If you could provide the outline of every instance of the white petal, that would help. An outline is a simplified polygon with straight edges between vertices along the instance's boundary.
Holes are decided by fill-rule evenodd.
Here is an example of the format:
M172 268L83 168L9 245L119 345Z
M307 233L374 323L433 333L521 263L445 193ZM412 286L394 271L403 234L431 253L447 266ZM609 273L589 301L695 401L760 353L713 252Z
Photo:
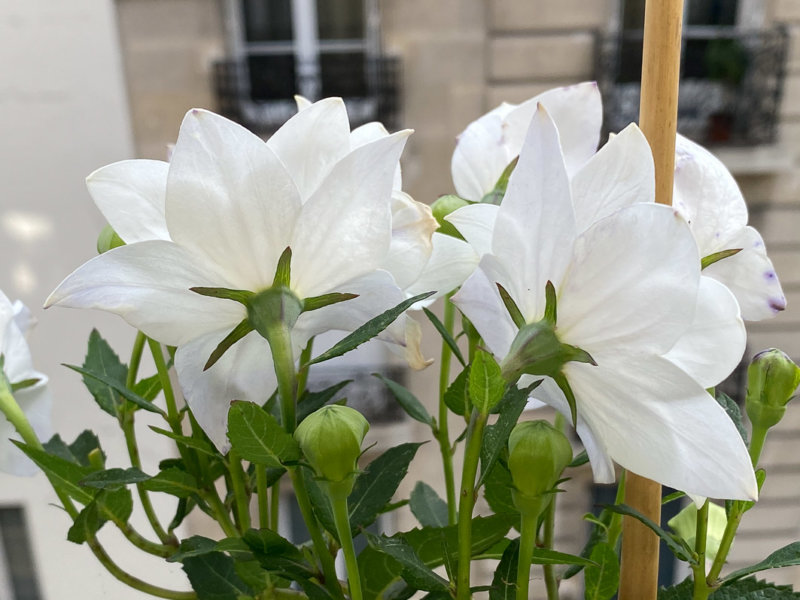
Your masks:
M31 387L20 390L14 393L14 397L40 440L47 440L53 435L51 418L52 406L52 399L47 385L47 377L40 373L32 373L41 381ZM14 445L8 442L9 437L16 440L21 439L12 426L1 413L0 416L0 471L19 476L31 476L39 472L38 467Z
M386 330L386 335L379 338L388 343L386 344L390 351L406 360L410 368L417 370L422 370L434 362L433 358L426 359L421 349L422 331L420 324L408 314L403 314Z
M153 160L126 160L103 167L95 171L86 180L88 189L96 205L111 226L127 244L156 239L170 240L165 218L165 200L169 163Z
M432 238L433 250L429 259L418 279L404 289L409 297L430 291L436 291L435 295L425 300L421 304L426 306L436 299L459 287L475 269L480 259L471 246L465 242L448 235L439 233L434 233ZM421 308L418 302L413 308Z
M245 308L234 301L205 297L190 291L191 287L200 286L233 288L232 284L213 271L187 250L171 242L157 240L120 247L93 258L67 277L47 299L46 306L59 305L74 308L95 308L119 314L130 324L163 343L170 345L180 345L204 333L225 328L231 329L245 317Z
M12 305L13 313L13 319L23 336L28 336L30 332L36 324L36 320L33 316L29 308L17 299ZM0 290L0 294L6 302L7 300Z
M400 287L404 289L419 277L430 257L433 249L431 238L438 225L429 206L414 200L408 195L396 189L392 194L391 207L392 214L391 221L391 242L383 267L391 273Z
M655 190L654 167L650 146L641 131L635 124L631 124L620 133L612 138L576 173L571 182L578 231L582 232L595 222L620 208L639 202L654 202Z
M499 206L486 203L466 205L445 217L446 220L452 223L479 256L490 253L493 234Z
M702 273L723 283L732 291L740 305L743 319L750 321L755 321L773 317L786 308L786 300L772 262L767 256L763 240L756 230L749 226L744 228L728 241L728 249L741 248L739 253L721 260L707 267Z
M638 474L679 490L708 497L745 500L756 499L758 494L754 474L746 448L733 423L719 404L697 383L666 359L639 354L628 354L615 357L598 356L599 367L578 363L566 363L565 373L578 400L578 412L615 462Z
M733 177L721 161L699 145L679 135L677 139L673 205L685 216L691 227L703 257L731 247L727 242L747 224L748 217L746 204L741 192Z
M300 207L300 199L290 176L281 162L262 140L241 126L210 112L195 109L187 113L182 125L170 168L168 180L166 217L172 240L209 260L210 264L220 265L237 288L256 291L272 284L278 259L288 245Z
M575 239L575 220L570 195L570 189L555 125L545 109L540 107L534 116L516 168L510 179L506 194L497 215L492 244L492 252L511 278L500 282L513 297L525 318L530 322L540 319L544 312L545 285L550 280L557 288L560 284L570 259L571 247Z
M351 150L368 143L390 135L383 124L379 122L369 122L351 131L350 138L350 146ZM402 177L401 166L398 162L395 172L393 182L393 189L399 191L402 187Z
M508 353L510 346L518 331L506 309L495 284L496 280L493 275L485 272L492 257L488 255L482 258L479 266L466 281L452 299L459 309L471 322L480 334L487 346L496 357L502 358Z
M307 200L319 186L334 165L350 151L350 128L345 106L341 98L326 98L304 108L290 119L267 141L267 145L275 152L291 174L300 193L303 202Z
M291 244L293 252L292 273L292 287L302 297L312 296L336 290L340 284L382 266L391 241L391 218L390 203L393 173L410 131L403 131L356 148L336 165L321 186L304 205L296 226Z
M266 340L257 333L252 332L237 342L208 370L203 371L203 367L218 344L230 333L230 329L207 333L178 348L175 357L175 367L187 402L196 420L218 449L224 453L230 447L227 438L227 417L231 402L235 400L251 401L260 405L266 402L276 387L276 379L269 346Z
M715 386L727 377L740 363L746 344L746 331L740 315L739 306L733 294L723 285L708 277L701 277L697 301L697 307L692 325L665 357L689 374L704 388Z
M660 354L669 350L692 321L695 309L700 271L700 261L695 243L685 222L671 207L653 204L637 204L623 209L596 223L580 236L575 244L575 254L563 286L558 292L558 330L563 341L580 347L590 353L611 348L647 351Z
M298 112L306 109L312 106L312 102L303 96L298 94L297 93L294 97L297 106Z
M520 105L506 116L508 144L519 153L529 124L538 104L542 104L555 123L558 130L568 175L572 176L595 152L599 142L602 120L602 100L596 82L584 82L574 85L552 89Z
M3 370L5 374L12 383L32 378L40 378L44 376L34 371L32 357L25 337L16 320L13 306L4 295L0 301L0 353L4 358Z

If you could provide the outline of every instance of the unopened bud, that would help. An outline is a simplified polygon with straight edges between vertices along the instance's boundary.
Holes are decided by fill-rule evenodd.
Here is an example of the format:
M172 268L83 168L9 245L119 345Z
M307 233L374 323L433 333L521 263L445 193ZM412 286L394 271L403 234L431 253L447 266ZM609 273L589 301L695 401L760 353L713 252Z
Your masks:
M97 248L98 254L102 254L114 248L125 245L125 243L110 225L106 225L99 234L97 240Z
M343 494L346 498L352 489L357 469L357 461L361 453L361 445L369 427L367 420L357 411L349 407L338 405L328 405L307 416L298 427L294 435L307 461L314 469L318 477L329 484L332 491Z
M461 207L467 206L470 202L455 195L442 195L431 206L433 215L439 225L438 232L444 234L449 235L458 239L463 239L462 235L458 232L454 225L444 218Z
M572 448L565 435L546 421L524 421L515 426L509 437L509 457L508 464L514 487L512 495L515 506L523 515L533 517L544 511L552 500L553 490L563 471L572 460Z
M746 402L746 410L749 417L754 426L768 428L778 424L785 412L785 406L793 396L800 382L800 369L783 351L773 348L758 353L751 362L748 368L748 376Z

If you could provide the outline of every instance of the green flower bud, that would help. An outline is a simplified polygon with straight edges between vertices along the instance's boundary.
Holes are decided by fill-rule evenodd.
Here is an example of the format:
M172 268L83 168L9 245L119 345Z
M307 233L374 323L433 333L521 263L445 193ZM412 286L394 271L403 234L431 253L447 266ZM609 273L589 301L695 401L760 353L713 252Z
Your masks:
M97 239L97 249L99 255L115 248L126 244L125 243L114 230L110 225L106 225L100 233Z
M544 511L552 500L553 490L563 471L572 460L572 448L565 435L545 420L519 422L511 432L508 445L509 453L508 465L514 486L512 497L515 505L522 515L533 517Z
M361 453L361 445L369 427L367 420L357 411L349 407L338 405L328 405L316 411L304 419L295 432L294 436L307 460L314 469L318 477L329 484L332 493L340 493L346 497L352 490L357 470L357 461Z
M748 368L748 376L746 400L746 409L748 416L755 427L769 428L777 424L783 417L786 405L792 397L800 382L800 369L784 352L773 348L758 353L753 359Z
M449 235L458 239L464 239L453 224L445 220L445 217L456 210L471 203L455 195L442 195L431 206L433 215L439 225L438 232L444 234Z

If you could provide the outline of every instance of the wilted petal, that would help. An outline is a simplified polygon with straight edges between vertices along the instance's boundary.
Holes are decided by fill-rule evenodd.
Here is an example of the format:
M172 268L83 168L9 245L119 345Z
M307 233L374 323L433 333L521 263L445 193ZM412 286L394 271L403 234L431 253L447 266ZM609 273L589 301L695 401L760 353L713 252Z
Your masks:
M272 135L267 144L278 156L291 174L300 193L303 202L307 200L319 186L335 164L349 152L350 146L349 140L350 130L346 109L342 98L326 98L303 108Z
M436 298L441 297L460 286L475 269L480 258L469 244L446 234L434 233L432 237L433 250L429 259L418 279L404 289L409 297L430 291L435 291L434 296L414 305L414 309L431 304Z
M81 266L64 280L46 301L46 306L58 305L74 308L95 308L115 313L123 317L131 325L163 343L170 345L180 345L210 331L233 327L245 317L245 308L236 302L206 297L190 291L194 286L234 287L225 277L214 271L187 250L171 242L157 240L120 247L98 256Z
M727 245L732 249L741 248L740 252L710 265L703 271L704 275L714 278L727 286L733 293L740 305L742 316L745 320L756 321L772 317L786 308L786 299L771 260L767 257L765 245L759 233L750 226L741 229L739 234L730 239Z
M578 401L578 411L597 439L602 441L609 456L623 467L633 472L679 490L715 498L751 500L757 498L758 492L747 449L733 423L724 410L702 387L672 363L661 357L626 354L613 357L604 355L595 356L600 366L577 363L566 363L565 372Z
M396 190L392 193L391 208L391 242L383 267L391 273L400 287L405 288L418 278L428 262L433 249L432 236L438 225L428 205L416 201L401 191Z
M446 216L444 219L452 223L479 256L490 253L495 224L499 206L486 203L467 205Z
M169 163L161 161L143 159L122 161L100 168L87 177L87 187L96 205L113 229L127 244L154 239L170 240L165 218L165 200Z
M218 449L225 453L230 446L227 437L227 417L231 402L235 400L249 401L262 405L268 400L276 386L276 378L269 345L257 332L252 332L231 346L211 368L203 372L204 366L217 345L231 332L229 328L205 334L178 348L175 357L175 366L184 395L195 419Z
M670 207L652 204L638 204L623 209L596 223L577 238L572 264L558 295L558 324L561 340L579 346L591 354L610 347L633 349L661 354L668 351L691 323L696 303L700 262L692 235L684 220Z
M186 114L181 129L168 176L166 218L171 237L177 243L206 258L209 263L220 265L237 288L258 290L271 286L279 256L289 244L300 207L300 198L291 177L281 162L262 140L239 125L212 113L195 109Z
M382 266L391 241L391 214L389 200L391 196L393 173L410 131L402 131L357 148L336 164L317 192L304 204L292 240L292 288L302 297L313 296L335 290L343 283Z
M746 344L746 332L736 299L726 286L708 277L701 277L694 320L688 330L665 356L691 376L704 388L715 386L727 377L740 363Z
M571 183L578 232L586 230L590 225L620 208L639 202L653 202L655 198L654 167L650 146L641 131L635 124L631 124L619 134L613 137L576 173Z

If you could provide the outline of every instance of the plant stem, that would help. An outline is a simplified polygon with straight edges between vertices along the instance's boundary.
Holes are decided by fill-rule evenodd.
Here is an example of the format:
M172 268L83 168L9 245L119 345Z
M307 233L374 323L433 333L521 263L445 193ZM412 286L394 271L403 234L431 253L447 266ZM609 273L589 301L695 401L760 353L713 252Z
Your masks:
M258 504L259 524L259 529L265 529L269 528L269 508L268 495L269 491L267 485L266 468L257 464L255 467L256 473L256 484Z
M296 427L296 396L298 387L289 328L282 324L278 324L271 329L268 341L271 349L275 372L277 377L281 414L284 429L289 433L293 433Z
M276 532L278 531L279 526L280 504L280 495L281 481L282 477L276 480L271 489L270 501L269 528Z
M709 502L707 499L701 508L697 510L696 523L695 550L697 557L697 564L692 566L694 583L693 592L693 600L706 600L709 596L711 591L707 583L705 570L706 560L707 531L708 527Z
M556 507L556 497L553 497L545 510L543 528L543 547L549 550L553 550L554 540L555 519ZM543 569L544 577L548 600L558 600L559 595L558 591L559 585L555 571L555 565L549 564L544 564Z
M528 596L530 579L530 570L533 551L535 546L538 515L522 515L521 520L521 532L517 573L517 591L516 596L517 600L527 600Z
M457 600L467 600L471 598L470 589L470 574L472 541L471 537L472 517L476 495L475 484L484 429L488 416L473 409L467 433L460 496L458 523L459 555L457 577Z
M754 470L757 466L764 446L768 431L768 428L765 427L753 426L750 444L749 447L749 453Z
M448 421L449 411L444 399L445 393L449 386L450 376L450 368L452 352L448 344L442 339L439 382L439 406L436 436L439 445L442 458L446 490L448 513L448 525L454 525L457 520L457 503L456 498L453 465L453 450L450 443ZM444 326L448 333L453 334L455 316L455 308L450 299L452 294L448 294L444 300Z
M347 493L338 493L331 488L335 486L327 486L333 509L335 524L344 555L348 577L349 593L351 600L362 600L361 580L351 532L347 502Z
M239 530L243 535L250 527L249 496L245 484L245 476L238 453L232 448L229 452L228 459L228 464L234 496L236 509L235 514Z
M735 501L727 522L726 527L721 540L718 552L706 578L706 580L710 586L715 586L718 578L725 563L728 554L730 550L743 515L743 512L738 501Z
M209 505L217 521L220 525L224 533L229 537L241 537L233 522L227 509L220 499L215 489L204 490L206 491L201 490L201 496Z
M126 381L126 386L128 389L132 389L136 382L139 367L143 351L144 345L147 340L145 334L139 331L136 336L132 350Z

